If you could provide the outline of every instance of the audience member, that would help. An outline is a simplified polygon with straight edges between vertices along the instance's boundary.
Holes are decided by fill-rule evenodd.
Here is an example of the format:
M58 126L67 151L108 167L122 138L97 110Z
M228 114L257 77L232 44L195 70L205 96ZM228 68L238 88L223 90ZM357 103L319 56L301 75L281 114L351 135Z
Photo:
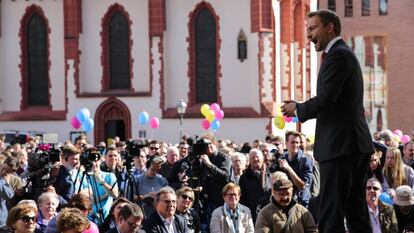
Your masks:
M414 232L414 200L413 189L407 185L403 185L396 188L396 194L394 198L394 209L397 217L399 233L405 233Z
M313 218L309 211L292 199L293 191L293 183L288 179L281 178L273 184L271 202L259 212L255 228L255 233L270 232L302 233L306 233L319 232Z
M192 208L195 199L194 195L194 191L189 187L184 187L176 191L177 199L177 205L176 214L181 216L185 218L187 221L187 226L189 230L189 233L197 233L201 232L201 224L200 219L196 210Z
M34 206L22 204L23 205L18 205L10 209L7 219L7 227L9 228L9 232L14 233L31 233L35 232L36 226L37 214L37 210Z
M64 207L57 217L57 228L58 232L63 233L81 233L86 230L90 228L90 223L85 215L79 209L75 208L65 208Z
M189 230L187 224L186 219L176 214L175 215L176 210L177 200L175 192L171 187L167 186L159 190L156 195L155 200L155 204L156 212L144 220L143 227L146 233L168 233L172 232L177 233L187 233Z
M224 233L230 232L245 233L254 233L254 227L251 212L249 208L239 203L241 193L240 186L233 183L229 183L225 185L222 191L223 198L225 201L224 205L214 210L210 223L210 233Z
M144 217L143 213L141 209L137 204L133 203L127 203L120 209L118 217L119 219L119 224L115 227L105 232L108 233L133 233L142 232L138 230L141 228L141 224L144 218Z
M109 211L109 212L108 216L104 219L103 223L99 225L99 231L101 232L105 232L109 230L110 229L117 227L119 224L119 213L123 206L124 206L131 203L127 198L121 197L114 201Z
M38 198L38 209L39 209L37 217L37 222L38 228L41 232L45 232L47 227L49 223L57 214L57 209L59 205L59 197L56 193L52 192L43 192Z

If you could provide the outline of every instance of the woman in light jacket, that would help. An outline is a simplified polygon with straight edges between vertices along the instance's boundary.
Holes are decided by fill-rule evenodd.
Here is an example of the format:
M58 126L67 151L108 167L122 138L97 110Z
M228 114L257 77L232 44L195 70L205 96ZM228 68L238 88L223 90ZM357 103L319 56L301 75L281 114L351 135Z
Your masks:
M240 186L233 183L229 183L225 185L222 191L223 198L225 201L224 205L215 209L212 215L210 226L210 233L254 233L254 228L252 216L249 208L239 203L241 191Z

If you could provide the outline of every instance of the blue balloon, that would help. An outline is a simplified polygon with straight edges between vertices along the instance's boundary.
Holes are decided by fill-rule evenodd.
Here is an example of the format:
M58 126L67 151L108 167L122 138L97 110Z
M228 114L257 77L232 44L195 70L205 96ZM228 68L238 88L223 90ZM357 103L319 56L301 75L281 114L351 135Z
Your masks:
M79 110L76 115L76 118L82 123L87 120L88 120L90 116L90 112L87 108L83 108Z
M299 121L297 117L293 117L292 122L295 123Z
M148 122L149 118L149 114L145 111L142 111L139 115L139 124L144 125Z
M389 194L384 192L379 195L379 200L384 203L386 203L391 205L395 204L394 203Z
M94 127L94 123L93 119L89 118L87 119L83 122L82 123L82 129L87 132L91 132Z
M220 128L220 124L219 120L215 119L211 122L210 126L211 128L214 132L216 131Z

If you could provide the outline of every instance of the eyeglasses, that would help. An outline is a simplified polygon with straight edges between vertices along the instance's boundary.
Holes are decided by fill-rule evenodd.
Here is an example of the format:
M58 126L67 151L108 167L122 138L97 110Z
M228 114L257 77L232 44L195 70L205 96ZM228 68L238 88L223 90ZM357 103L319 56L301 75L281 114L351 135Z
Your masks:
M273 145L277 147L281 145L281 143L273 143Z
M37 217L35 216L28 216L26 215L19 218L19 219L26 223L29 223L31 221L35 222L37 221Z
M176 200L159 200L161 201L168 205L170 204L174 204L175 205L176 204Z
M187 199L191 201L194 201L194 198L191 197L184 194L182 194L181 197L182 199L187 200Z
M366 189L369 190L373 189L375 191L381 190L379 189L381 188L374 186L367 186Z
M155 147L151 147L148 149L153 150L158 150L160 148Z
M127 223L130 229L140 229L141 227L141 225L137 225L133 223L132 223L128 220L126 220Z

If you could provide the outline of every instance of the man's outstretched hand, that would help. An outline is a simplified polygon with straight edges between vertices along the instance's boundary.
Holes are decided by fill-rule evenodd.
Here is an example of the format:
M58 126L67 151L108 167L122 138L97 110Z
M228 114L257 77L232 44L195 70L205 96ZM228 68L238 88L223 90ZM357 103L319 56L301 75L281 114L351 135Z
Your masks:
M296 106L297 102L293 100L286 100L288 101L284 101L284 103L281 107L281 108L283 115L290 117L294 117L295 115Z

